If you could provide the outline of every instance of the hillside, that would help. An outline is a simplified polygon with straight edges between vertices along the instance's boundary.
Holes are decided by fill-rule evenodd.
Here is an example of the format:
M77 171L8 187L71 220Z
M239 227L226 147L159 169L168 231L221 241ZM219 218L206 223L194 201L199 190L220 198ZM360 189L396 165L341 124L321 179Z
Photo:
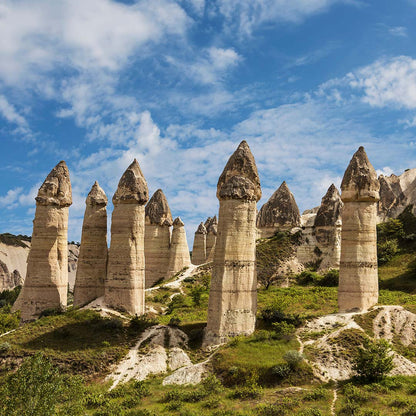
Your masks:
M365 314L337 314L337 271L330 271L322 276L312 269L297 274L285 272L281 261L290 259L298 243L297 236L284 233L259 241L259 266L275 273L276 278L264 280L258 290L257 329L251 337L237 337L215 351L200 350L206 318L211 272L211 264L184 270L169 281L146 292L147 316L132 318L111 310L103 310L98 303L94 310L76 310L70 307L66 313L48 312L37 321L18 327L18 317L7 312L18 291L2 293L0 320L2 334L0 341L1 378L0 399L8 390L20 385L24 377L35 377L56 367L55 383L63 379L68 387L58 392L55 414L94 415L196 415L202 412L207 415L299 415L308 416L331 415L416 415L415 387L416 383L416 318L415 275L416 253L413 237L413 216L406 215L379 226L380 297L378 306ZM365 345L368 351L383 347L375 341L385 337L390 343L393 364L389 377L372 380L355 377L354 364L359 358L360 347ZM8 408L6 414L23 414L25 396L30 397L31 391L19 386L21 398L15 403L16 413ZM265 262L270 249L279 253L277 262ZM28 357L34 357L14 376L10 376ZM169 384L201 381L197 386ZM282 279L291 287L280 287Z

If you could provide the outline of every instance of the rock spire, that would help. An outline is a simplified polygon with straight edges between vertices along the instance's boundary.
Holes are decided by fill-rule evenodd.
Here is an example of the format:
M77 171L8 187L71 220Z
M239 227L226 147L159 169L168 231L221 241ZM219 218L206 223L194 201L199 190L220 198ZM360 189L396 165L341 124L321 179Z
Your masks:
M261 191L259 178L254 158L247 143L242 141L228 162L218 181L217 190L217 196L220 202L217 237L209 301L207 326L204 341L205 346L223 343L230 337L242 334L248 335L254 331L256 314L257 288L255 269L256 211L256 202L261 198Z
M23 321L34 319L43 311L51 308L62 309L66 307L67 303L68 273L68 244L67 240L68 228L68 208L72 203L72 191L68 168L65 162L61 161L51 171L40 188L36 200L36 210L33 225L32 241L28 260L26 278L21 292L13 307L13 310L21 310L21 317Z
M134 314L140 315L144 313L144 301L145 267L144 251L145 205L148 200L148 191L147 184L136 158L122 176L113 198L114 209L112 214L111 241L108 259L107 276L105 284L105 301L108 306Z
M107 196L96 180L86 199L86 206L83 223L80 249L79 253L74 291L74 306L82 306L99 297L104 295L104 286L107 270L107 254L108 250L107 243Z
M158 189L153 195L146 206L145 211L145 259L146 265L145 276L145 285L147 289L157 282L166 278L168 273L169 259L170 255L169 251L171 235L170 234L170 228L172 225L172 215L166 198L162 190Z
M300 213L294 197L285 181L284 181L265 204L261 208L257 217L257 227L259 230L260 237L270 237L277 231L281 231L290 230L291 228L300 226Z
M376 234L377 204L379 197L379 184L376 173L367 156L362 146L353 156L342 180L341 188L342 192L341 197L344 204L342 220L341 254L338 299L339 308L341 312L358 310L359 311L366 310L376 304L378 299L378 279Z
M209 262L213 261L214 251L216 242L218 227L218 223L217 218L215 215L210 221L207 227L206 246L206 251L207 257L206 261Z
M207 255L206 252L206 239L207 231L205 225L201 222L196 232L195 233L192 254L192 264L199 265L205 263Z
M175 274L191 264L189 251L184 224L178 216L173 223L173 228L170 249L169 265L167 275L167 277L171 277Z

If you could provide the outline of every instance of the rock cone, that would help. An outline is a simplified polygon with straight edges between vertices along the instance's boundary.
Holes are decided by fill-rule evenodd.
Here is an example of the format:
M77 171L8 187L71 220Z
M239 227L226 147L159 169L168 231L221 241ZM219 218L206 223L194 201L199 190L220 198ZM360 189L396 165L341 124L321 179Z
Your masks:
M170 250L169 266L168 269L167 277L171 277L175 274L191 264L190 255L186 235L184 224L179 217L174 220Z
M125 311L131 314L136 314L140 315L144 313L145 262L144 256L145 210L144 206L148 200L148 190L147 185L136 158L122 176L119 182L118 188L113 197L114 210L112 214L111 241L108 259L107 276L105 284L105 301L108 306Z
M377 218L377 203L379 199L379 184L375 170L369 161L363 147L360 147L351 160L343 179L341 186L342 193L341 197L344 204L342 219L341 253L338 300L340 312L358 310L365 310L376 304L378 299L378 283L376 222Z
M170 234L170 228L172 224L172 215L166 198L162 190L158 189L153 195L146 206L145 211L145 260L146 264L145 275L145 285L147 289L152 286L157 282L166 278L168 274L170 251L169 253L171 235Z
M275 234L276 231L283 231L300 226L300 213L294 197L285 181L284 181L265 204L261 208L258 214L257 221L257 227L261 238L269 237Z
M68 208L72 203L72 191L68 168L65 162L61 161L51 171L40 188L36 200L36 209L33 227L32 242L28 260L26 278L21 292L13 307L13 310L21 310L21 317L23 321L34 319L44 310L52 308L61 309L66 307L67 303L68 271L68 245L67 241L68 223Z
M195 233L192 254L192 264L199 265L205 263L207 255L206 252L206 237L207 231L205 227L204 223L201 222L196 232Z
M257 296L257 284L255 270L256 211L256 203L261 197L260 183L254 158L247 143L243 141L231 157L218 181L217 190L217 196L220 202L218 230L209 300L207 326L204 341L204 346L215 345L225 342L230 337L242 334L250 334L254 331L255 323Z
M340 195L334 184L332 184L323 198L315 219L314 226L315 224L315 237L317 246L319 250L321 262L320 266L320 270L327 270L331 268L338 268L340 263L341 243L341 231L342 221L341 217L343 206Z
M213 261L214 251L216 242L218 227L218 223L217 218L218 217L214 216L209 223L207 228L206 247L206 251L207 257L206 261L209 262Z
M104 295L104 286L107 270L107 212L106 208L108 200L102 188L95 182L86 200L86 206L82 230L81 244L79 253L74 293L74 306L82 306L90 302L99 297Z

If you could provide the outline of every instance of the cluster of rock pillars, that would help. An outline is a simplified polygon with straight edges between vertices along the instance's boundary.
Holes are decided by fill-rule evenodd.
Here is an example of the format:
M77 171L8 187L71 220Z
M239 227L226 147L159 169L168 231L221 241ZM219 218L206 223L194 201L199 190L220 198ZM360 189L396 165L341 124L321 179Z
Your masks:
M96 181L87 197L78 267L74 292L74 306L82 306L102 296L106 306L132 314L144 314L145 289L161 279L174 274L190 264L189 252L183 223L178 217L173 221L165 196L161 190L156 191L149 202L148 186L136 159L122 175L112 200L114 205L111 226L111 245L107 250L107 197ZM273 212L273 200L277 199L289 207L293 206L292 195L284 182L257 215L256 203L261 197L261 186L255 161L247 143L242 141L227 163L218 181L219 215L200 224L195 236L193 251L193 263L197 265L212 260L213 266L204 346L221 344L230 337L251 334L255 327L257 300L257 288L255 264L256 238L269 235L272 230L271 221L276 221L282 226L299 222L299 211L286 209L286 218L280 218ZM353 156L343 178L340 197L335 187L331 186L324 198L327 202L316 215L315 225L322 228L318 234L325 240L334 228L333 219L338 217L343 204L340 250L340 270L338 302L340 312L366 310L378 302L378 287L376 240L377 206L380 185L375 171L362 146ZM44 309L65 307L67 303L67 250L68 208L72 202L71 185L67 166L62 160L50 173L40 188L37 196L31 248L27 266L27 275L21 292L12 309L19 310L23 321L35 319Z

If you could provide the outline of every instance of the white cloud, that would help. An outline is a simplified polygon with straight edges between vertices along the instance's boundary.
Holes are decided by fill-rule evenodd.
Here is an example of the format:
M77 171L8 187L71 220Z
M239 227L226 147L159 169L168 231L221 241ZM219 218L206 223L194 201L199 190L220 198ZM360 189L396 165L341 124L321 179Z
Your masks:
M390 34L393 36L402 37L406 37L408 36L407 29L406 27L401 26L398 26L394 27L389 27L388 30L389 34Z
M188 24L188 17L181 7L172 0L140 0L129 6L113 0L64 0L60 1L48 0L38 0L35 8L31 0L5 0L0 7L0 77L8 84L19 84L23 81L27 84L31 81L37 81L40 74L44 74L61 66L67 69L84 70L99 68L112 71L121 68L138 48L153 42L165 41L167 35L183 35Z
M227 21L234 28L236 25L240 32L247 35L251 34L253 30L258 28L262 25L269 23L278 23L282 22L299 23L306 19L309 16L324 12L330 8L333 4L340 3L346 3L346 1L340 0L239 0L217 0L216 3L220 13L225 17Z
M416 109L416 61L410 57L406 56L399 56L393 58L380 60L348 75L349 86L354 89L363 91L363 101L373 106L377 107L394 106L399 108Z
M0 207L3 207L7 209L11 209L17 207L18 205L19 196L20 196L24 188L20 187L16 187L18 188L10 189L4 196L0 196Z
M5 96L4 96L0 94L0 115L5 118L8 122L15 124L21 127L27 127L27 122L25 118L17 112L16 108L11 104L8 101Z

